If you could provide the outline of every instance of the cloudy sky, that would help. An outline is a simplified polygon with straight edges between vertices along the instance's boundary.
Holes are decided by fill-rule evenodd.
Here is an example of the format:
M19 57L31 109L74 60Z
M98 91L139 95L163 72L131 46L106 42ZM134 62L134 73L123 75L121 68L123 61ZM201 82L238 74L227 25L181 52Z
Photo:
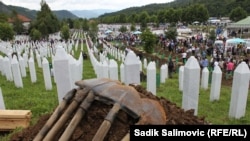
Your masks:
M174 1L175 0L45 0L46 2L49 6L51 10L83 10L102 9L106 9L119 10L131 7L138 6L143 6L148 4L157 3L166 3ZM40 10L40 4L41 0L0 0L1 1L5 4L8 5L12 5L24 7L33 10Z

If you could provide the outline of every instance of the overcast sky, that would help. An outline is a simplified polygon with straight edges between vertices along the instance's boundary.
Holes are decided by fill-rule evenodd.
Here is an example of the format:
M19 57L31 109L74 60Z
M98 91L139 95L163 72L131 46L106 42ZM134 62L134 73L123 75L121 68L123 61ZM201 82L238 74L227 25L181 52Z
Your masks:
M100 9L104 9L119 10L131 7L138 6L143 6L148 4L159 3L166 3L174 1L175 0L45 0L46 2L49 6L51 10L85 10ZM5 4L7 5L11 5L24 7L33 10L40 10L40 4L41 0L0 0L1 1Z

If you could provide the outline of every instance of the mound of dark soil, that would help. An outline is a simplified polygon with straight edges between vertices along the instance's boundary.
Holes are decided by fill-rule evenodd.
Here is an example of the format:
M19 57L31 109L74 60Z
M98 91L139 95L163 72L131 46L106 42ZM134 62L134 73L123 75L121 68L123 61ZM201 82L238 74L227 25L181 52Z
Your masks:
M151 93L147 91L142 87L138 85L137 86L131 85L133 87L139 92L141 97L146 98L153 99L159 101L163 107L165 111L167 119L166 121L166 125L206 125L211 123L205 121L205 118L194 116L194 110L185 111L177 106L175 104L164 98L155 96ZM98 101L94 101L90 107L90 108L84 117L78 125L72 136L70 140L73 141L91 141L107 114L111 110L112 105L108 105ZM120 110L109 131L104 140L107 141L119 141L128 133L130 125L132 125L136 123L135 119L134 119L126 113ZM15 134L11 137L11 141L32 141L44 125L51 115L45 115L39 118L41 119L34 125L22 130L21 132ZM56 135L54 140L58 140L63 131L67 127L68 123L65 124L61 131Z

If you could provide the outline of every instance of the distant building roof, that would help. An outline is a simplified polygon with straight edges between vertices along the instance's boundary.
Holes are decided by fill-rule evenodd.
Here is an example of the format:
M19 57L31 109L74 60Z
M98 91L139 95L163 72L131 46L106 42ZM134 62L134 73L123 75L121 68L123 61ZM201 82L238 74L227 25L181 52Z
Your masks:
M227 28L250 28L250 16L246 17L246 18L239 21L238 22L229 24Z
M19 20L21 20L23 22L31 22L31 19L30 19L25 16L18 14L17 16ZM8 21L9 23L13 23L15 21L13 19L9 18Z

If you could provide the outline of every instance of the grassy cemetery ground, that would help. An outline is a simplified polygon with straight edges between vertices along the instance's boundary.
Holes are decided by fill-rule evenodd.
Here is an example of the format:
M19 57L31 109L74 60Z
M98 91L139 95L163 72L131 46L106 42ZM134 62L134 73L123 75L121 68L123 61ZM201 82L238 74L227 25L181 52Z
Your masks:
M35 124L40 117L45 114L51 113L58 104L56 85L53 82L53 89L50 91L46 91L45 88L41 68L36 67L37 77L37 82L33 84L31 83L29 73L27 73L27 77L23 79L24 87L20 89L16 88L12 82L8 82L4 76L0 75L0 84L5 102L6 109L13 109L32 110L32 118L31 125ZM248 103L245 117L238 119L229 119L228 116L230 100L231 92L231 86L227 85L228 86L222 86L221 91L220 100L212 102L209 101L210 89L204 90L200 90L198 117L205 117L205 119L213 124L250 124L250 98L248 95ZM182 92L179 91L178 77L178 73L175 73L172 79L167 79L164 84L161 83L157 90L157 96L164 97L169 100L173 102L178 106L181 107L182 97ZM93 68L89 59L85 59L83 63L83 78L87 79L96 77ZM8 140L8 135L0 135L0 141L4 140ZM78 58L81 50L77 50L77 52L73 55ZM142 82L141 86L145 87L146 86L145 82ZM87 52L85 45L84 47L84 51ZM232 81L231 79L227 81Z

